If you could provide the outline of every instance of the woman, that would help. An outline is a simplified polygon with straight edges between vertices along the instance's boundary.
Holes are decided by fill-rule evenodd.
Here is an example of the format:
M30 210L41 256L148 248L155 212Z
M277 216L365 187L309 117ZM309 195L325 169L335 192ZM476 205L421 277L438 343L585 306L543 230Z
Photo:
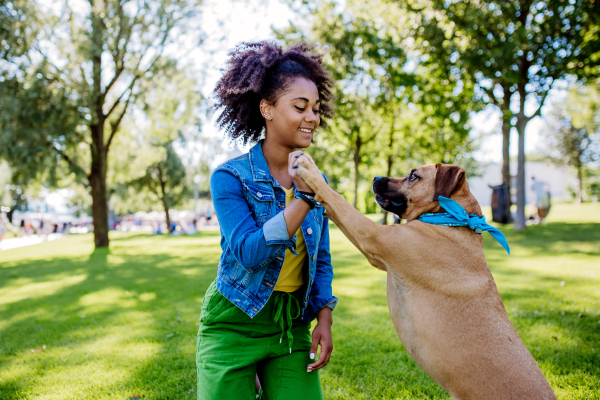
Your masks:
M323 398L318 370L328 363L333 346L331 332L332 312L337 302L331 288L333 274L330 260L328 221L323 215L324 209L311 198L311 190L295 172L294 166L303 153L295 149L309 147L317 127L326 125L322 117L330 117L331 81L321 61L321 55L314 54L312 45L300 44L285 50L273 43L261 42L240 45L231 52L225 73L218 83L214 92L220 116L217 123L230 139L256 144L248 153L220 165L211 176L211 190L216 214L220 224L222 253L216 280L210 285L203 300L197 346L198 399L255 399L255 375L260 379L264 399L307 400ZM318 322L311 335L310 323L315 317ZM315 359L319 345L321 349L320 357Z

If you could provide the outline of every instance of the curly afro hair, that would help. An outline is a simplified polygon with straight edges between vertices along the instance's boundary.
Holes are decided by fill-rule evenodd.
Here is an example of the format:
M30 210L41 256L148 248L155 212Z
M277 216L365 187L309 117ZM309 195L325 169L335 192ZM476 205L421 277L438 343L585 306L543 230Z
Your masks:
M320 99L320 127L326 127L325 118L333 117L333 110L329 103L332 98L331 90L333 83L322 61L323 55L315 52L315 45L300 43L285 49L273 42L262 41L255 43L241 43L232 50L224 74L217 84L213 93L216 100L215 110L222 112L217 120L217 127L225 130L225 135L233 141L240 140L245 144L258 142L266 125L259 107L260 101L264 99L271 104L275 104L279 96L284 93L294 78L301 77L311 80L316 84Z

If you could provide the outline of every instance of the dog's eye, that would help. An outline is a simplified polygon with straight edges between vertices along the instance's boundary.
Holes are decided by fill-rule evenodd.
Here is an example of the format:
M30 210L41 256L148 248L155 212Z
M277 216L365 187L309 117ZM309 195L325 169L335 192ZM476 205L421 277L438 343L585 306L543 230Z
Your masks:
M419 177L415 175L415 174L411 172L408 178L409 182L413 182L417 180L418 178Z

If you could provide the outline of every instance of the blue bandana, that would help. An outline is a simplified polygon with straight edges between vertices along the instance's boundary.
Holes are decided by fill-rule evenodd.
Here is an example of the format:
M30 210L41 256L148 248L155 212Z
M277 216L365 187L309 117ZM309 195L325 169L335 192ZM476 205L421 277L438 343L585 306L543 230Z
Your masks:
M454 200L439 195L439 205L445 209L448 213L427 213L422 215L417 219L423 222L431 224L447 226L467 226L476 233L480 234L486 230L501 244L510 255L509 247L505 237L501 231L486 223L484 216L480 217L474 214L468 215L462 206L461 206Z

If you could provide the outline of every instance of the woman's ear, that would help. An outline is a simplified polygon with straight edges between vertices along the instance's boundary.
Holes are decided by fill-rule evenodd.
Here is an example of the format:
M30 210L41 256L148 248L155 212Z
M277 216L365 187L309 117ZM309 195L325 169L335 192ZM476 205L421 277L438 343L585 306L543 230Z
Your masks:
M262 99L260 103L260 110L261 114L265 119L266 120L271 120L272 118L271 112L272 110L272 106L264 99Z

